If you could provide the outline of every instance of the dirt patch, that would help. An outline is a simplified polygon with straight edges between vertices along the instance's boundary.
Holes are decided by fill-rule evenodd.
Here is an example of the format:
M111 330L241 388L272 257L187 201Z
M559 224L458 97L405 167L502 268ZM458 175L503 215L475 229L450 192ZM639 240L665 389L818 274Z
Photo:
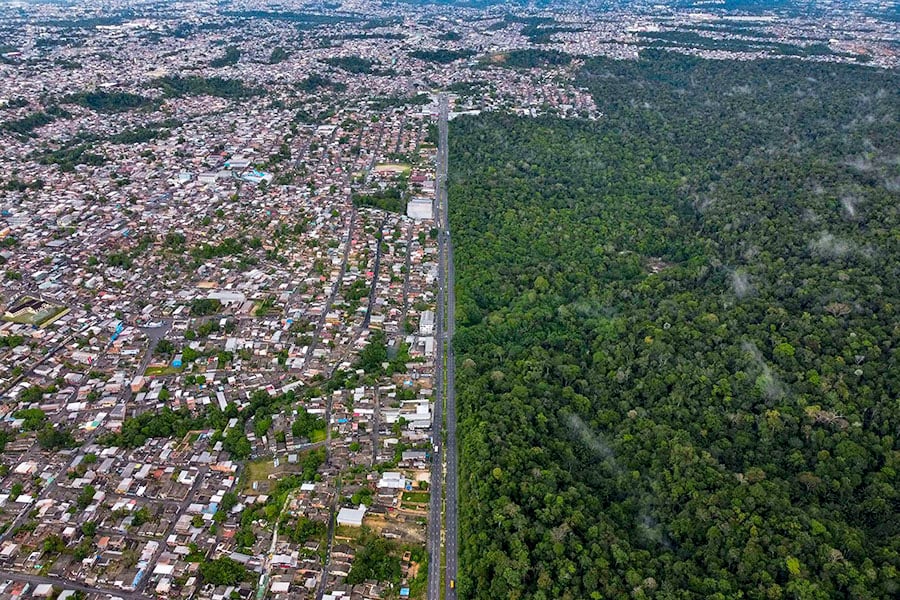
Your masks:
M419 519L402 515L392 516L379 516L366 517L365 525L369 527L378 534L389 539L395 539L402 543L419 544L426 542L426 529L424 523L419 523Z

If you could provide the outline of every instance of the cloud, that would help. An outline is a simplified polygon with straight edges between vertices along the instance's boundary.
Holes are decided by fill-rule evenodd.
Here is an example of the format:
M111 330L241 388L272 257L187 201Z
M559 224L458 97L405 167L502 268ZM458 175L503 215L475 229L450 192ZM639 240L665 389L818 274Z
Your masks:
M570 413L565 413L565 418L570 428L582 443L599 457L604 459L606 465L618 475L622 474L623 470L616 461L615 454L606 442L601 434L595 432L577 415ZM666 535L664 527L653 517L644 497L639 494L637 486L623 491L632 495L637 502L640 509L635 524L640 535L649 542L660 544L666 548L671 548L671 544Z
M848 160L844 164L862 172L866 172L870 171L875 168L873 161L869 159L861 157L855 157Z
M828 232L821 232L818 238L809 242L809 248L815 255L828 258L837 258L845 256L854 249L851 243L835 236Z
M749 280L747 273L740 269L738 269L731 272L731 287L733 292L738 299L742 299L755 291Z
M605 459L610 459L613 465L617 467L613 451L603 439L601 435L592 431L577 415L569 413L566 417L569 425L582 443L599 456Z
M851 196L843 196L840 201L844 214L848 219L855 220L858 215L858 205L860 204L860 200Z
M781 399L785 394L785 387L784 385L766 362L756 346L751 342L744 341L741 346L742 350L750 354L751 358L751 366L758 374L756 382L765 396L771 400Z

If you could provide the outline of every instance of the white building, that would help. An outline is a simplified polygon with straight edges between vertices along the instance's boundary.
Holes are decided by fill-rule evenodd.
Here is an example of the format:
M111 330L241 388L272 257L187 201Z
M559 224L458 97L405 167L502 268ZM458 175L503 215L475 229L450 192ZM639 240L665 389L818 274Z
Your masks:
M403 489L406 487L407 481L405 477L404 478L400 472L384 472L378 483L378 488Z
M422 220L433 219L433 203L431 199L422 197L412 199L407 205L407 216L417 220Z
M345 525L355 527L361 527L364 516L366 512L366 505L360 504L358 509L343 507L340 510L337 517L337 521L338 525Z

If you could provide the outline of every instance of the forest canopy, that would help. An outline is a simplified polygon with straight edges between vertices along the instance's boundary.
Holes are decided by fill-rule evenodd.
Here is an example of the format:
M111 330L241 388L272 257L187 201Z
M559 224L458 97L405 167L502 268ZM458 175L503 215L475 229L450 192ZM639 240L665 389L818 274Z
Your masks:
M637 61L587 60L576 84L590 89L604 118L593 122L490 114L456 119L451 123L449 200L457 270L457 387L460 407L461 598L606 599L610 598L895 598L900 590L900 528L898 491L900 396L897 301L900 296L900 162L900 78L894 73L861 67L788 61L710 61L653 51Z

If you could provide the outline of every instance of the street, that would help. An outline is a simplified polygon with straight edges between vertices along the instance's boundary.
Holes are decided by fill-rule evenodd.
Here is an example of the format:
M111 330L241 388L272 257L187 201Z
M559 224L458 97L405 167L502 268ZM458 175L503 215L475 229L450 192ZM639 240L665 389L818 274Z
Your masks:
M61 589L81 591L90 594L96 594L108 598L120 598L123 600L147 600L151 597L137 592L129 592L115 589L93 586L89 586L68 580L51 577L46 577L38 575L29 575L7 570L0 570L0 581L7 580L27 582L33 585L50 584Z

